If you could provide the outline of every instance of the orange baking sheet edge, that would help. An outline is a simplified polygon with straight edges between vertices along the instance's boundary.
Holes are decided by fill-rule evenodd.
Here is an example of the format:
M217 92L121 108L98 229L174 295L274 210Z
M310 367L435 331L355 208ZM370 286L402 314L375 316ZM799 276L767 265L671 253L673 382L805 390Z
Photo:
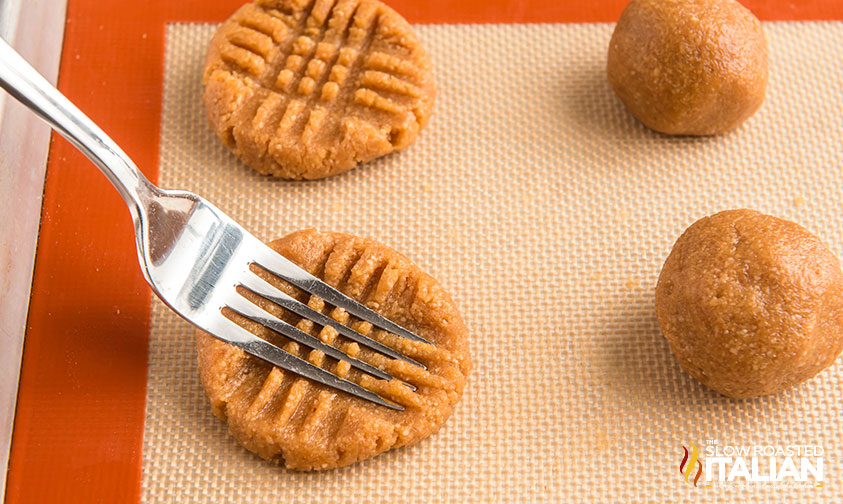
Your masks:
M124 204L96 169L63 139L54 139L50 153L6 494L6 502L139 502L150 295L138 269L130 220ZM241 5L241 0L211 0L127 2L104 2L100 0L70 0L58 86L116 140L152 180L156 180L163 69L164 29L166 21L219 22ZM603 22L616 20L627 0L607 0L600 2L433 0L428 1L396 0L387 2L414 23L497 22ZM843 1L825 0L798 2L752 0L744 3L764 20L843 19Z
M128 211L118 195L96 168L64 140L54 136L50 151L23 358L6 493L6 502L138 502L139 490L149 311L149 292L139 272ZM100 2L69 0L58 87L109 133L151 178L156 179L158 129L161 89L162 22L154 22L154 9L145 9L133 2Z

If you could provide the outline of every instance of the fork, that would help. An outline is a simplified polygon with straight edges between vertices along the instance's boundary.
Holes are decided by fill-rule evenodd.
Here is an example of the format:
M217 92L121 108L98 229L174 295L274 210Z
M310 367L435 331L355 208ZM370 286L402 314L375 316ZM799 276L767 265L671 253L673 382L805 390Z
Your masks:
M401 359L423 368L422 364L342 324L288 295L255 274L251 266L256 265L300 289L376 327L404 338L429 344L426 340L350 298L312 275L266 245L215 206L194 193L162 189L151 183L124 152L97 126L42 76L4 40L0 37L0 86L44 120L90 159L117 189L127 205L134 224L138 257L142 273L154 292L176 313L202 330L284 370L394 410L404 409L361 386L289 353L248 331L224 315L226 308L309 348L318 350L336 360L344 360L360 371L382 380L393 380L392 376L380 369L348 355L270 314L238 293L237 288L243 288L321 326L329 326L348 339L394 359Z

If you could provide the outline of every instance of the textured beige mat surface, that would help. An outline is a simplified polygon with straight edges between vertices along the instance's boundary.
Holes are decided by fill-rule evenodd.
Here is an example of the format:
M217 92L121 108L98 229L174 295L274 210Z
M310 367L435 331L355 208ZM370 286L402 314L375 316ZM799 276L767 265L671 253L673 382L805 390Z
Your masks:
M293 184L262 177L239 164L216 140L204 117L200 80L204 49L215 28L205 25L168 26L159 179L164 187L191 189L207 197L266 240L309 226L371 237L397 248L438 279L454 296L470 329L474 371L462 402L444 428L428 440L343 469L322 473L291 473L262 461L238 446L210 411L198 380L191 328L155 299L153 306L143 470L144 502L497 502L583 501L676 502L689 496L720 501L835 502L843 492L843 460L836 445L843 435L843 359L809 383L772 397L739 401L726 399L702 387L679 368L657 328L652 296L660 267L679 233L697 218L726 208L749 207L798 221L822 237L838 255L843 251L843 67L840 60L843 24L837 23L766 24L772 62L769 98L760 112L737 131L714 139L667 138L648 131L627 115L608 87L603 69L611 25L540 25L422 26L416 28L433 58L439 94L432 121L411 149L335 178ZM726 445L819 445L825 448L823 487L691 487L678 472L685 445L704 446L707 439Z

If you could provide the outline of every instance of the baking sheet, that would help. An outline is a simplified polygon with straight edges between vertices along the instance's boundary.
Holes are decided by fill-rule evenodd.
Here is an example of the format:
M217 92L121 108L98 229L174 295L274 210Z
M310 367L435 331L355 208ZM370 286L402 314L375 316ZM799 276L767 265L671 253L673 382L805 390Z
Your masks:
M241 165L216 140L204 117L200 78L204 49L215 27L203 24L167 25L159 183L164 187L190 189L208 198L265 240L308 226L374 238L405 253L452 292L470 329L474 370L462 402L440 432L422 442L337 471L295 474L264 462L240 448L210 411L199 384L190 327L153 298L141 498L146 502L371 502L530 502L568 499L631 502L676 501L697 492L725 501L833 502L841 493L840 455L834 449L843 432L843 360L808 383L772 397L735 401L707 390L679 369L657 328L652 295L661 264L681 231L698 218L727 208L748 207L800 222L824 239L839 257L843 219L840 184L843 131L843 71L839 59L843 28L839 22L765 23L771 54L770 86L765 106L743 128L716 138L670 138L650 132L627 114L605 81L605 55L612 28L609 24L482 25L431 25L415 27L433 58L439 94L431 123L413 147L338 177L316 182L284 182L262 177ZM693 488L678 474L684 446L704 446L708 439L725 444L807 444L824 446L825 485L811 488Z
M5 92L0 92L0 218L0 315L0 401L0 468L8 466L14 419L35 251L38 233L46 164L50 139L50 128L25 107ZM0 0L0 36L25 58L54 85L57 78L64 27L66 0L53 0L49 6L40 1ZM6 471L0 473L0 501L5 497ZM37 38L30 37L31 32L43 30L43 34Z

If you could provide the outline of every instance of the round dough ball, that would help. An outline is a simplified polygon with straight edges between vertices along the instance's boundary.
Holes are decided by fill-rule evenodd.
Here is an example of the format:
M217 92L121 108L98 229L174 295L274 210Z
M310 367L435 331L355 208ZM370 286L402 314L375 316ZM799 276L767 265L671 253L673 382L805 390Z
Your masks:
M656 290L656 311L660 327L682 367L703 384L729 397L744 398L776 393L811 378L833 363L843 348L843 273L838 260L819 239L797 224L750 210L731 210L701 219L688 228L676 242L662 269Z
M764 99L768 73L766 40L759 21L750 11L734 0L632 0L622 14L614 30L608 53L608 79L613 89L632 114L653 130L672 135L712 135L735 128L757 111Z
M203 73L204 97L208 119L217 136L243 163L261 173L285 179L317 179L344 172L373 159L409 147L427 123L433 106L435 92L429 57L408 23L395 11L378 0L256 0L244 5L220 26L209 45Z
M294 470L320 470L344 466L402 446L413 444L437 431L448 418L461 398L471 366L466 327L452 299L438 282L398 252L379 243L349 235L308 230L294 233L269 244L273 249L351 297L426 339L434 345L411 341L377 329L294 288L264 272L261 276L290 296L425 365L426 369L383 355L343 337L332 328L322 328L248 292L243 294L272 314L352 356L380 368L397 379L390 381L380 380L291 341L279 334L246 319L233 317L242 326L288 352L358 384L405 408L398 412L284 371L198 329L196 339L200 376L214 414L227 422L229 431L246 449ZM415 385L415 392L401 382Z

